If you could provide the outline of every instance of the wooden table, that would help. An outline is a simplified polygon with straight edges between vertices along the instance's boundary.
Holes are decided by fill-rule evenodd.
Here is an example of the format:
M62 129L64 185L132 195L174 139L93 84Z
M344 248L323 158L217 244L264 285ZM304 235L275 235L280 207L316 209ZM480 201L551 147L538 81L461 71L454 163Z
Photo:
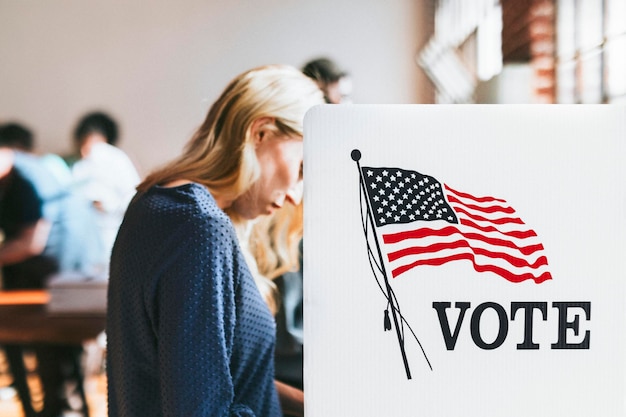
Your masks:
M0 291L0 344L19 343L80 344L85 341L96 338L105 328L106 313L92 314L51 315L46 310L46 305L49 300L49 294L44 290L29 290L27 291Z

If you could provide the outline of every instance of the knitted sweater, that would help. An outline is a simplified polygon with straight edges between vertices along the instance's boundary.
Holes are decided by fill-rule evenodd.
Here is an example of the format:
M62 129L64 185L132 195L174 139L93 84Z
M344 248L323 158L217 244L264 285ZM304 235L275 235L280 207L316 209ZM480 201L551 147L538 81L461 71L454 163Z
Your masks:
M112 254L108 301L107 332L108 339L107 360L109 417L281 416L281 412L274 384L274 362L275 323L246 265L230 220L218 207L209 192L197 183L171 188L155 187L135 197L129 207L119 232Z

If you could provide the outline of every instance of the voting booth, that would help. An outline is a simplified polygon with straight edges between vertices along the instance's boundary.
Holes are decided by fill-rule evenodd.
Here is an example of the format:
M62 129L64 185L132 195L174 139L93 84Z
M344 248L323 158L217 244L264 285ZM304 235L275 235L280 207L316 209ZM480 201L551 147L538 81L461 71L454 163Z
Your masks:
M313 108L305 118L305 220L304 243L305 310L304 315L306 416L310 417L355 416L476 416L484 417L535 416L626 416L626 308L626 108L616 106L558 105L324 105Z

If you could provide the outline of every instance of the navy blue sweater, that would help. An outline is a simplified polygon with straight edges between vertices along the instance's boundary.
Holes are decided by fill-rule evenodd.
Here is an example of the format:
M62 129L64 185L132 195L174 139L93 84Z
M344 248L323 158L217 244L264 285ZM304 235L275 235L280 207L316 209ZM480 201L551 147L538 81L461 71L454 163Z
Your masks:
M275 321L260 294L246 264L230 220L218 207L209 192L197 183L171 188L155 187L135 197L128 209L112 253L108 300L107 333L108 339L107 360L109 417L280 416L281 412L274 384L274 362Z

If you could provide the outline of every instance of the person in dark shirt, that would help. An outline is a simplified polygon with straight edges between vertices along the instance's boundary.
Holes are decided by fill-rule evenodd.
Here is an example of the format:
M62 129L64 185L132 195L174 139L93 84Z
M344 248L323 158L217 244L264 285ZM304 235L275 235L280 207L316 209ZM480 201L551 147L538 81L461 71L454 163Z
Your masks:
M299 204L302 196L303 124L305 112L314 105L323 103L322 93L313 82L292 66L272 65L249 70L235 78L211 107L206 118L187 145L183 154L145 179L128 207L112 252L107 315L107 341L108 408L110 417L248 416L273 417L304 414L302 392L274 381L275 324L271 309L272 285L259 275L253 258L247 252L245 237L250 223L258 217L271 214L284 205Z
M6 131L0 127L0 228L4 235L0 248L0 265L2 269L2 289L7 290L44 288L49 277L63 271L72 271L90 274L97 263L95 259L100 253L99 249L89 250L95 244L92 238L96 226L87 202L74 197L69 189L58 181L53 173L35 156L11 149L5 145ZM20 400L26 417L36 416L41 417L48 416L55 417L70 408L65 395L65 382L81 374L77 368L82 350L80 345L9 345L3 346ZM26 350L33 351L37 359L37 372L44 392L43 409L37 413L33 408L24 366L23 355ZM82 380L72 382L82 384Z

